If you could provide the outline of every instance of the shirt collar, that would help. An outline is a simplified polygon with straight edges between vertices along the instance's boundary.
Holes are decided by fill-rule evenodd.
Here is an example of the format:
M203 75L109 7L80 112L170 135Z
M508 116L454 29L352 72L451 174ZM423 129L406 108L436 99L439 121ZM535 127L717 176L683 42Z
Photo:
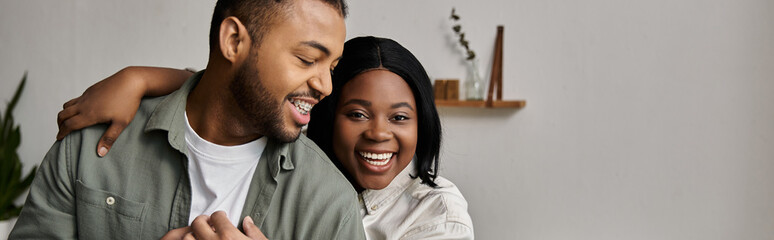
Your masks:
M144 129L146 133L156 130L167 131L168 142L174 148L184 154L188 154L188 150L185 141L185 127L186 122L185 113L187 98L192 90L194 89L201 79L205 70L196 73L187 80L180 88L163 99L153 112L150 117ZM294 166L288 155L290 143L282 143L273 138L269 138L264 153L269 161L269 168L275 180L280 170L293 170Z
M392 180L388 186L383 189L376 190L374 189L366 189L359 194L359 196L367 215L375 214L392 202L401 195L401 193L411 186L411 183L418 179L413 178L410 176L416 176L416 172L413 160Z
M185 128L186 120L184 115L188 96L203 76L204 70L193 75L177 90L165 97L152 113L145 127L146 133L156 130L168 131L168 141L171 146L182 153L187 154L187 148L185 144Z
M268 142L264 153L269 161L269 169L272 177L276 180L280 170L294 170L294 165L291 158L288 158L289 154L290 143L284 143L280 142L273 138L268 138Z

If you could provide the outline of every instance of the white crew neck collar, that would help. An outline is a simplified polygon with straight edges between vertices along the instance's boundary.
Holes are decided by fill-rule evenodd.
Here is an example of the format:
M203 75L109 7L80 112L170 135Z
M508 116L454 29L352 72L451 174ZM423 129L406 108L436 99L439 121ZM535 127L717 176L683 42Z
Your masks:
M215 159L222 161L249 161L259 158L267 144L267 137L261 137L255 140L243 144L232 146L226 146L213 143L206 140L197 134L190 124L186 113L184 112L186 127L186 132L185 137L189 144L190 150L196 151L209 157Z

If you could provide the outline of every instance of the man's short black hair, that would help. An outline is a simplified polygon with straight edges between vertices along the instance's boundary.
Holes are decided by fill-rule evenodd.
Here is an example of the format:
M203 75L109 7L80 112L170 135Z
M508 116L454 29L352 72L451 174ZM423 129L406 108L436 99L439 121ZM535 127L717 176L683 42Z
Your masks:
M220 24L226 18L230 16L234 16L242 22L250 34L253 44L259 45L264 35L272 24L281 17L285 17L287 11L294 1L292 0L218 0L215 7L211 23L210 34L209 38L211 51L218 48ZM347 6L345 0L319 0L337 9L342 17L346 17L347 13Z

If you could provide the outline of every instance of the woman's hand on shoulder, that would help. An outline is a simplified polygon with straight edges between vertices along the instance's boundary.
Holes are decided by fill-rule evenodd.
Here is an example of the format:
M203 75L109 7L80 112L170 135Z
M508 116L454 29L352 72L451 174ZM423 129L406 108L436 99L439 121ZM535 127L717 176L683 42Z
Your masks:
M109 127L100 139L97 152L101 156L105 156L112 145L123 130L132 120L140 104L142 98L146 90L144 81L137 73L138 69L133 67L127 67L107 78L89 87L82 95L67 102L63 105L63 110L58 113L57 119L59 131L56 138L61 141L70 132L101 123L110 123Z
M101 123L109 123L109 126L99 141L97 148L98 155L102 157L106 155L119 135L129 124L135 116L143 96L158 96L168 94L178 89L193 73L185 70L153 67L127 67L113 75L89 87L82 95L67 102L63 106L63 110L59 112L57 119L59 131L56 140L60 140L70 132Z

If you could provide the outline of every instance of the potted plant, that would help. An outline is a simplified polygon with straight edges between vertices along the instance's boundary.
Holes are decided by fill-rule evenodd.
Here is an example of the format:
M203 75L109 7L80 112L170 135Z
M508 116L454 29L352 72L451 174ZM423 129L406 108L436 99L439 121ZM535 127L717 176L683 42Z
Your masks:
M36 171L36 166L28 173L26 177L22 177L22 165L17 150L21 142L20 127L14 123L13 110L18 102L22 91L25 85L27 74L25 73L11 100L7 105L4 115L0 115L0 239L8 238L7 237L21 211L21 207L14 204L15 200L27 190L31 184Z
M465 92L467 100L483 100L484 85L483 80L479 74L478 63L475 52L470 47L465 35L459 22L461 17L456 13L456 9L452 8L450 19L453 21L452 29L457 37L459 43L464 49L466 56L465 60L468 62L468 75L465 84Z

